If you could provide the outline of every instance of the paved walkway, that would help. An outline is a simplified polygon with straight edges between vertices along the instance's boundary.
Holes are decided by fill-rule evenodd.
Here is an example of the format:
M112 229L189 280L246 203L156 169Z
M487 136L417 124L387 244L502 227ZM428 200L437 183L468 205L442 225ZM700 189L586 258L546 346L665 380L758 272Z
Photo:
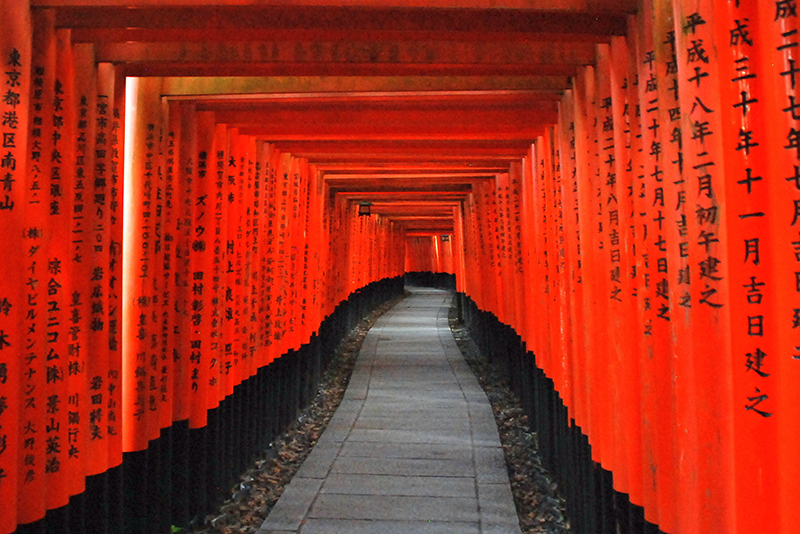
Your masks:
M462 356L449 330L447 316L452 294L441 290L410 288L412 294L380 318L366 336L345 396L326 430L261 527L258 534L479 534L520 534L520 530L494 418L488 401Z

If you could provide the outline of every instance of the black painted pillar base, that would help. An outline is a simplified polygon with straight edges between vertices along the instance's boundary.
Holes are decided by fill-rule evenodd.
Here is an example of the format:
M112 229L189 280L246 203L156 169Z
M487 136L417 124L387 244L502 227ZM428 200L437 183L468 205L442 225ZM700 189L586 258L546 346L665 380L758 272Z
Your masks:
M593 461L588 438L570 417L553 383L536 364L535 354L527 350L519 335L509 326L502 323L492 314L482 310L465 294L457 294L457 300L462 311L464 322L479 349L504 375L509 381L531 423L531 429L538 434L539 450L544 465L552 473L564 496L573 532L580 534L663 534L657 525L645 521L643 508L631 503L628 495L614 490L612 473Z
M336 347L364 317L379 305L401 294L404 289L404 278L400 276L375 282L353 293L325 319L308 343L283 355L234 388L234 392L208 413L208 425L191 430L187 421L177 421L167 428L143 451L124 453L122 465L86 479L86 491L71 498L68 505L48 512L42 520L18 527L15 534L169 534L172 525L186 526L193 521L201 521L229 496L238 477L256 457L263 455L273 441L296 419L298 414L315 396L323 372L335 355Z

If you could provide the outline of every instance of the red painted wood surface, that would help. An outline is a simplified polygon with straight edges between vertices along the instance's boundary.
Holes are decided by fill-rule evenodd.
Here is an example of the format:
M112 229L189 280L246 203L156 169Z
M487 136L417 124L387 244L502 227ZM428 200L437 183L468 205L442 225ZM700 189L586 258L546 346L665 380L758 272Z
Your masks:
M407 3L357 2L355 6L252 5L217 6L210 2L135 2L139 10L62 0L0 1L0 134L0 231L6 252L0 295L0 534L40 519L84 490L86 478L121 464L123 452L140 451L176 420L203 428L208 414L258 370L307 343L325 318L352 292L374 281L412 271L456 273L458 289L518 332L589 441L594 460L614 474L614 485L666 532L794 533L794 510L800 476L798 275L800 130L797 97L797 16L795 2L714 2L710 0L658 0L635 2L506 2L507 10L484 10L483 2L449 2L437 11ZM358 216L361 203L370 203L370 216Z

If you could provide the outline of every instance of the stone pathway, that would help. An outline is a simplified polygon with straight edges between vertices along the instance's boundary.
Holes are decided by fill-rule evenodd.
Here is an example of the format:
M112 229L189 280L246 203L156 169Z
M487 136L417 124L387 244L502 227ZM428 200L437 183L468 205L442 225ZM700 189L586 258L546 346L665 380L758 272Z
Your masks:
M448 291L411 287L412 294L380 318L366 336L345 396L319 441L261 527L258 534L520 534L520 530L498 434L490 404L462 356L450 332L447 319L451 296Z

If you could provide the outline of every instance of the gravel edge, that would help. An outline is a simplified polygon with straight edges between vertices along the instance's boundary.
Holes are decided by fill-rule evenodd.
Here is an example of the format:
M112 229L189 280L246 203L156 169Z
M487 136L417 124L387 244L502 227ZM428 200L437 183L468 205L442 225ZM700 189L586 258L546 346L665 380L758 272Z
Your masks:
M317 396L300 414L288 430L278 437L261 457L254 461L231 490L231 496L213 514L198 518L184 530L173 526L173 533L182 532L196 534L255 534L319 439L342 400L364 339L367 333L379 317L405 298L407 294L402 294L379 306L360 322L336 348L336 354L321 377Z
M558 493L558 485L549 472L542 464L538 451L537 434L531 430L521 403L497 367L488 361L487 357L480 352L463 323L458 322L455 300L449 311L449 324L453 335L466 361L489 399L497 424L522 534L559 534L571 532L569 522L565 515L565 501Z
M287 431L278 437L264 454L253 463L231 490L231 496L213 514L198 518L186 530L174 527L172 531L196 534L255 534L323 432L343 397L365 336L377 319L407 296L400 295L377 308L357 325L350 334L336 349L336 354L321 378L318 394ZM564 500L558 494L558 487L551 475L542 465L538 452L537 436L530 428L520 402L498 370L477 348L464 325L458 322L454 304L449 311L449 324L456 343L490 401L499 431L522 534L559 534L571 532L569 523L564 514Z

